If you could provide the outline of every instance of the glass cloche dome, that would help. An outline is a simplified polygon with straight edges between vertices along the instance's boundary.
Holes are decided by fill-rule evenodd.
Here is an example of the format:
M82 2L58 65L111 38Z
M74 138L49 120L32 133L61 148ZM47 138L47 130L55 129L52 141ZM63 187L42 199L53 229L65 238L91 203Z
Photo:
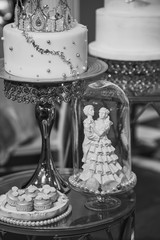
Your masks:
M74 99L73 108L74 111L73 116L74 135L73 168L73 175L69 177L69 183L74 190L87 194L92 197L86 203L87 207L94 210L103 210L116 207L120 205L120 200L110 196L112 195L128 191L134 187L136 183L136 175L132 172L131 165L131 155L130 132L130 112L128 99L123 91L116 85L106 80L99 80L94 82L91 82L85 86L85 90L82 97Z

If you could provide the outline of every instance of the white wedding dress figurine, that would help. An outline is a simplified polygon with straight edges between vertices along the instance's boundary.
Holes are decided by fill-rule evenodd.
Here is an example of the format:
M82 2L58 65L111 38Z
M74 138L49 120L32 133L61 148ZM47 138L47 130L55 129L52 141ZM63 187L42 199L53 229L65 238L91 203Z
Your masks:
M88 117L83 121L84 127L84 135L85 135L82 147L83 147L83 157L82 162L84 163L82 166L82 172L80 175L80 179L86 183L86 185L89 189L98 190L99 187L103 188L104 187L112 182L112 186L116 187L116 186L120 184L124 175L122 168L118 161L118 157L115 153L115 149L112 145L111 141L108 139L107 135L113 122L110 120L109 113L109 109L102 107L99 111L99 118L96 120L93 119L94 113L94 108L91 104L84 107L84 114Z

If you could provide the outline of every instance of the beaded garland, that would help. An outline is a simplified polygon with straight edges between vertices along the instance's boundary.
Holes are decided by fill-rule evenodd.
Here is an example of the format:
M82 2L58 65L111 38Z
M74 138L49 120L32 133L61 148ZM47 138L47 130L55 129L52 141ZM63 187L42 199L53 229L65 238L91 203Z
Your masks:
M57 56L64 62L69 66L73 77L74 76L76 77L78 75L78 71L77 70L73 68L73 64L71 62L69 58L68 60L64 54L64 52L52 50L52 51L48 49L42 49L35 41L26 31L23 31L23 35L25 38L27 42L27 43L32 44L32 45L36 51L40 53L41 54L45 54L55 56ZM51 44L50 40L49 40L46 42L50 45ZM79 53L78 53L76 55L79 59L80 55ZM63 79L64 78L67 76L63 75ZM47 71L49 74L49 69Z

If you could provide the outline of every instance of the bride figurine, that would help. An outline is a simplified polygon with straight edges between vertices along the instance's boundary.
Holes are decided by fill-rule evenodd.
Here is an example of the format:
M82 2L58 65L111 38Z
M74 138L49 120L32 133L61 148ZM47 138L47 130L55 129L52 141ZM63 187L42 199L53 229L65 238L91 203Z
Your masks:
M98 119L94 120L93 118L94 114L94 108L91 104L84 107L84 114L88 117L83 121L84 127L84 135L85 135L82 147L83 149L83 157L82 162L84 163L82 166L82 171L80 175L80 179L85 182L87 189L97 190L100 188L106 192L108 188L112 187L116 188L121 182L124 175L122 168L118 161L118 157L115 153L115 148L113 147L111 142L107 135L108 135L110 128L114 123L110 120L109 114L109 110L103 107L99 109L99 115Z

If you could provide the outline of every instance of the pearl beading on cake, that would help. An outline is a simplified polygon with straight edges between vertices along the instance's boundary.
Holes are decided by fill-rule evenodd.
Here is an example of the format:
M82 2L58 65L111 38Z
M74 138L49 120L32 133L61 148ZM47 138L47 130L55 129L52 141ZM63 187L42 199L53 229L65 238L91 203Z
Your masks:
M64 52L52 50L52 51L48 49L44 49L39 46L31 36L29 36L29 34L25 31L23 31L23 35L25 38L27 42L27 43L32 44L33 48L38 52L41 54L45 54L55 56L55 55L57 56L64 62L68 65L69 65L70 69L72 73L72 76L76 76L78 73L73 67L73 65L70 60L65 57ZM51 41L49 40L46 42L50 45L51 45ZM48 68L47 72L49 73L50 71ZM76 56L78 57L81 55L79 54ZM64 74L63 77L65 78Z
M44 54L46 55L57 56L65 63L67 64L70 70L71 75L72 77L76 77L79 76L79 71L76 69L79 67L74 68L73 65L73 64L70 59L67 59L64 52L63 51L55 50L49 50L48 48L44 49L39 45L37 44L32 36L30 36L28 32L24 30L23 29L22 34L25 38L27 43L32 45L35 50L39 53L43 55ZM78 59L79 57L79 61L81 61L81 56L79 52L78 52L74 54ZM52 44L51 40L48 39L47 42L47 43L50 47ZM64 72L61 77L65 80L66 79L66 75ZM14 50L14 49L11 45L9 48L9 49L12 53ZM51 71L49 68L45 70L49 75L51 72ZM15 28L15 25L13 24L12 23L11 28ZM72 44L75 45L76 45L76 42L73 41ZM86 70L86 68L87 67L83 66L83 69ZM31 58L35 57L34 56L32 53ZM64 45L63 49L66 50L66 48ZM39 78L39 77L38 73L36 77ZM51 64L51 61L50 62Z

